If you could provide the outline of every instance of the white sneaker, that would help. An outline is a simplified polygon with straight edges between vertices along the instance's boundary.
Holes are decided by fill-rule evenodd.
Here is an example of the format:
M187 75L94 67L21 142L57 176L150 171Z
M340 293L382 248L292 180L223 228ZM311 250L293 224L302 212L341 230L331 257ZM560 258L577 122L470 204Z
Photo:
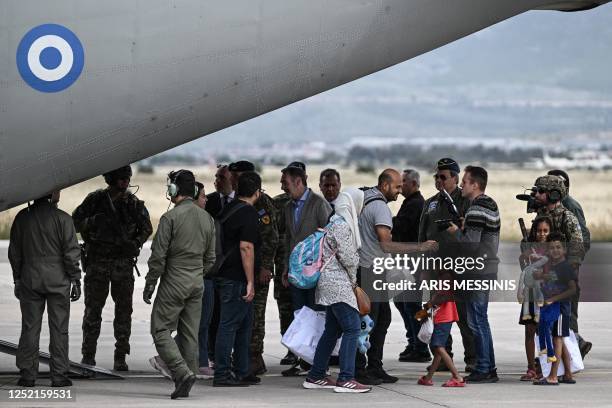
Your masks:
M337 393L365 393L371 391L372 387L366 386L360 383L353 379L348 381L341 382L337 382L335 387L334 387L333 391Z
M207 380L208 379L212 379L214 376L214 371L215 370L210 367L199 367L199 371L200 372L196 373L196 378L199 379L203 379Z
M307 377L303 384L303 388L308 389L334 389L336 386L336 381L328 377L323 379L318 380L314 380Z
M160 372L163 376L169 379L173 379L170 371L167 366L159 356L154 356L149 359L149 362L152 367L156 370Z

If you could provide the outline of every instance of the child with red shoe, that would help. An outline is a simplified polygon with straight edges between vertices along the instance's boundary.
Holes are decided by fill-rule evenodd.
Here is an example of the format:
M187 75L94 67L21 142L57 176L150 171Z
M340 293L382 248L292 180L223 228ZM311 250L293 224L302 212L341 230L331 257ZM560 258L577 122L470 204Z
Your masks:
M459 321L456 305L453 299L453 294L451 290L435 292L430 301L425 304L424 309L416 313L415 318L420 321L428 316L428 310L432 309L434 328L430 343L430 346L434 354L434 358L432 363L429 367L427 375L421 377L418 381L418 385L433 386L432 378L442 361L450 370L452 377L441 386L446 387L464 387L465 383L459 374L454 364L452 359L445 348L446 343L451 331L452 323ZM440 276L452 288L452 277L449 272L443 272Z

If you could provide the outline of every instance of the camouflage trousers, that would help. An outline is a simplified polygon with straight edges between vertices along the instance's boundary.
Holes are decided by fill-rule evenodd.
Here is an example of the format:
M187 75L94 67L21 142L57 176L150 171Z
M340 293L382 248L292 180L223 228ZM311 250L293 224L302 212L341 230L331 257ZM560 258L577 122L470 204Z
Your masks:
M253 301L253 326L250 345L250 356L262 355L264 350L265 326L265 314L267 301L269 290L269 283L265 284L256 283L255 288L255 295Z
M111 296L115 304L115 316L113 322L116 352L120 354L130 354L129 340L131 332L132 301L134 289L133 264L131 259L105 259L101 260L90 261L86 271L84 282L85 309L82 326L83 333L82 352L83 356L95 356L102 320L102 312L110 290Z
M276 299L279 313L280 327L280 332L282 336L284 334L292 322L294 314L293 310L291 292L289 288L285 288L282 284L282 279L281 274L277 274L274 279L274 298Z

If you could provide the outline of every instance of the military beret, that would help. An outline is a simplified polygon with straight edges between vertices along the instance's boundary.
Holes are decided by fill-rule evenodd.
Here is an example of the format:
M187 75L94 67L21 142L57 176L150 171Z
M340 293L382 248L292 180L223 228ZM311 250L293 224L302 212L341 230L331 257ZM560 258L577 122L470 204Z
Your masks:
M255 171L255 167L254 164L248 161L242 160L243 161L239 161L231 163L228 167L229 171L232 172L238 172Z
M567 190L563 178L558 176L552 175L546 175L537 178L534 184L536 188L540 188L544 189L548 191L557 190L561 195L561 199L565 198L567 194Z
M460 173L460 168L458 164L454 159L450 158L441 158L437 163L437 169L440 170L448 170L455 173Z
M306 172L306 167L304 163L302 162L296 161L292 161L288 166L281 170L283 172L289 169L296 169Z

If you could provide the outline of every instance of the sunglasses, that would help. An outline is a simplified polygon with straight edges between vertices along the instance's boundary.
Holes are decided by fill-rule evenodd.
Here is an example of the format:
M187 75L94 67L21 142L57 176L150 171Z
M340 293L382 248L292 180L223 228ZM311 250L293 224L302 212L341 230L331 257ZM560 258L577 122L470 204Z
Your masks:
M446 181L448 177L446 175L442 174L434 174L433 176L434 180L440 179L442 182Z

